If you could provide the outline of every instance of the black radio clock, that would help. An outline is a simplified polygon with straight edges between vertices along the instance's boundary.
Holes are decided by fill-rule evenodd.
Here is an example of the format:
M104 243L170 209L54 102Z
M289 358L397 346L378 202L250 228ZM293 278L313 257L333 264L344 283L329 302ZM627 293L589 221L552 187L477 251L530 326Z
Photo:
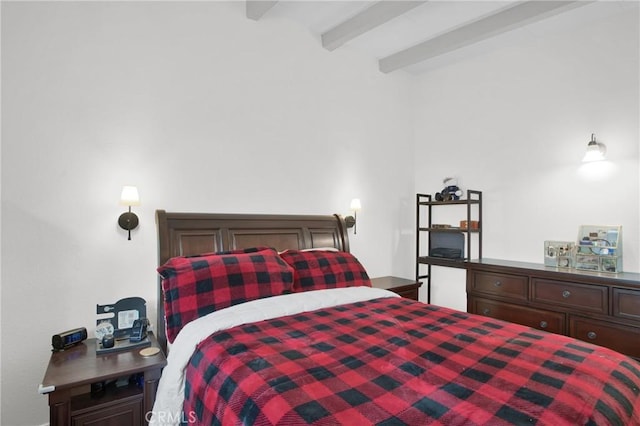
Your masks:
M82 327L55 334L52 337L52 343L53 351L59 351L64 350L87 339L87 332L86 328Z

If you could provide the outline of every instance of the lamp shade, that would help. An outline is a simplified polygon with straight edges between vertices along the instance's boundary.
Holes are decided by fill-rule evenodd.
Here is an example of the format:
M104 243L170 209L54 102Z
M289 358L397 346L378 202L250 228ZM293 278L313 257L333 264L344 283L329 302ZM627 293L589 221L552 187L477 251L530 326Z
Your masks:
M350 209L353 211L360 211L362 207L361 204L361 200L357 198L353 198L355 199L352 199L350 205Z
M583 158L582 162L589 162L600 161L605 160L606 148L604 144L598 143L595 139L595 135L592 133L591 140L587 145L587 149Z
M120 202L121 205L134 206L140 205L138 190L136 186L124 186L122 190Z

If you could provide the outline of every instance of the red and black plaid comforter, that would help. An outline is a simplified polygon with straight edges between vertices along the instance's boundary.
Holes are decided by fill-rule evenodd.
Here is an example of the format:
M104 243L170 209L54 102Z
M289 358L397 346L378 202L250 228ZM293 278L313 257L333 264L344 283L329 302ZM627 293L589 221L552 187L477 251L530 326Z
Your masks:
M266 424L422 425L429 424L458 425L640 425L640 364L615 352L575 340L504 322L399 298L385 298L334 307L240 326L214 334L199 345L187 368L184 409L186 418L205 425Z

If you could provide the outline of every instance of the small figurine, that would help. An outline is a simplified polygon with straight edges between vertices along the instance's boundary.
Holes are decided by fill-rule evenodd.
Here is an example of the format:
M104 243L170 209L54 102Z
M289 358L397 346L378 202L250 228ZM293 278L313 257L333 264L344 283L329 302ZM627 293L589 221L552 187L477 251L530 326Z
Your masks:
M459 187L457 182L457 178L450 177L446 177L443 181L445 187L442 191L435 194L436 201L446 201L459 200L462 195L462 191Z

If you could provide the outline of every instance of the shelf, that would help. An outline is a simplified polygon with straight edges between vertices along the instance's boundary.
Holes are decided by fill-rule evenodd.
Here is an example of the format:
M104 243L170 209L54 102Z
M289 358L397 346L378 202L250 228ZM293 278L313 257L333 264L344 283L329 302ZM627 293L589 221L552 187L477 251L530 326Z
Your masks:
M429 232L447 232L464 233L469 232L474 233L478 233L481 231L478 229L469 229L457 227L442 228L438 227L422 227L417 229L420 231Z
M453 205L480 204L480 200L472 199L459 199L461 200L441 201L428 201L418 202L418 205L425 206L434 206Z
M143 399L143 389L132 383L123 387L116 387L114 383L107 385L104 391L96 395L87 393L76 395L71 398L71 412L72 416L78 415L116 405L131 400Z
M466 269L469 263L466 259L451 259L438 257L428 256L422 256L417 258L417 263L422 264L437 266L441 266Z
M416 193L416 280L424 278L427 290L427 303L431 303L431 266L438 266L463 269L467 269L472 256L482 258L482 191L467 190L465 199L443 201L436 201L432 195ZM441 206L456 206L465 210L463 220L458 223L471 225L464 228L446 223L433 223L433 213ZM447 253L448 252L461 253L464 257L455 259L431 256L431 254Z

